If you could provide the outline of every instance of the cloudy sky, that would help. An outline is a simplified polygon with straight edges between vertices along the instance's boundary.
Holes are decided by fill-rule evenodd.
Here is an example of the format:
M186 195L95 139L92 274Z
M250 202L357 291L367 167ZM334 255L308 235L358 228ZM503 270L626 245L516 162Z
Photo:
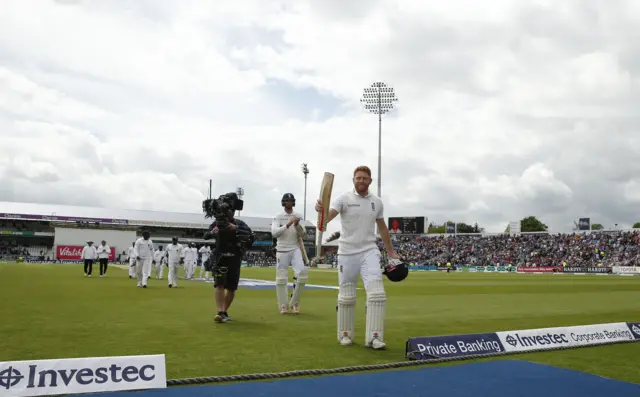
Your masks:
M199 213L211 177L215 195L243 186L247 208L242 215L273 217L283 192L295 193L302 213L304 186L301 163L309 163L308 217L314 219L313 207L324 171L335 173L334 194L350 189L352 168L364 164L374 169L374 193L377 176L377 119L359 104L363 89L379 79L394 87L399 99L395 110L383 120L382 194L388 216L425 216L438 224L450 220L479 224L492 232L502 232L509 221L535 214L554 231L570 230L574 220L585 215L606 226L627 225L640 220L640 83L640 2L619 0L507 1L334 0L144 1L3 0L0 28L0 200Z

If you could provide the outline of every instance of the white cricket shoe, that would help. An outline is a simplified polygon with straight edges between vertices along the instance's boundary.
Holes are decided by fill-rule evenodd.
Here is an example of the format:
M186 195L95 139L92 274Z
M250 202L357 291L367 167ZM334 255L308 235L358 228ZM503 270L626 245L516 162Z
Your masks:
M386 344L378 339L374 339L369 343L368 342L367 347L369 347L375 350L383 350L386 348Z
M280 312L280 313L284 315L287 314L288 314L288 309L286 305L281 305Z
M343 346L350 346L354 343L353 342L351 338L347 336L343 336L340 340L340 344Z
M293 307L293 311L295 315L301 314L300 313L299 304L295 304Z

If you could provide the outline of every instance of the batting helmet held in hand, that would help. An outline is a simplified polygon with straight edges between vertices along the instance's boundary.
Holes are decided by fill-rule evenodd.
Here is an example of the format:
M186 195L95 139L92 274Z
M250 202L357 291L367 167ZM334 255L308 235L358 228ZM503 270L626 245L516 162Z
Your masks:
M402 280L406 279L409 273L409 268L407 264L397 259L391 259L387 265L383 269L383 273L390 281L395 282L404 281Z

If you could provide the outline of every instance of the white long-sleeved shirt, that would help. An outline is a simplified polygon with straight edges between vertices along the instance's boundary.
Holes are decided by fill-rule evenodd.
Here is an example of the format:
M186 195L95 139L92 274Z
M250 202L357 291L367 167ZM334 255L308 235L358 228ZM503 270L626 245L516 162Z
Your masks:
M153 243L151 239L146 240L142 237L135 241L134 250L134 258L140 257L142 259L152 259L154 255Z
M182 245L180 244L169 244L166 248L165 253L169 263L174 264L178 263L182 257L183 259L184 257L184 249Z
M88 260L92 260L96 259L97 255L96 249L94 245L90 246L84 246L84 247L81 254L81 259L85 260L90 259Z
M165 257L166 256L164 251L162 250L156 250L154 254L154 261L158 264L162 263L161 262Z
M298 236L304 236L305 231L300 222L302 222L302 217L299 213L293 212L290 214L283 212L275 216L272 221L271 230L272 236L277 239L276 250L282 252L290 251L299 247L298 242ZM297 226L287 227L288 222L297 217L301 219Z
M109 246L105 244L104 246L102 245L100 245L98 246L96 251L97 251L98 258L109 258L110 254L111 254L111 250Z
M199 252L201 255L202 262L204 262L209 258L211 254L211 250L210 247L206 246L202 246L199 250Z
M197 249L194 247L189 247L185 249L184 250L184 257L185 261L190 261L194 262L197 261L198 253Z
M131 247L129 247L128 254L128 258L131 259L135 259L134 250L133 246Z

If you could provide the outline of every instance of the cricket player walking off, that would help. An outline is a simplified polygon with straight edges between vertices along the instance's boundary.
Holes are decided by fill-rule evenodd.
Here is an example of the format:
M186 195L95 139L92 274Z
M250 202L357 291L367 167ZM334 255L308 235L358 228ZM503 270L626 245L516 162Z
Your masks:
M196 248L194 243L190 243L184 251L184 279L192 279L194 274L195 269L197 262L198 252Z
M130 279L136 277L136 272L135 268L136 264L136 258L134 254L134 251L135 241L134 241L129 249L128 254L130 268L129 266L129 277Z
M207 279L208 279L209 273L206 269L206 263L208 260L211 254L211 249L208 245L204 244L199 250L200 255L201 253L201 266L200 271L199 278L203 278L203 273L205 277Z
M305 265L302 254L301 248L298 243L298 238L305 236L305 230L299 223L302 217L299 213L292 211L295 204L295 197L292 193L287 193L282 196L281 204L284 208L284 212L280 213L272 220L271 231L273 237L277 239L276 252L276 291L278 306L281 314L287 314L290 308L295 314L299 314L299 310L300 296L308 280L308 269ZM289 266L293 267L294 275L296 282L294 290L290 303L287 301L288 291Z
M184 262L184 249L182 245L178 243L178 238L173 236L172 240L172 244L169 244L166 248L165 255L167 259L168 267L168 284L169 288L178 287L177 267Z
M157 249L154 253L154 261L155 267L156 279L161 280L162 281L165 264L165 253L162 246L158 246L158 251Z
M368 191L372 181L370 168L362 165L354 170L353 178L354 190L340 195L331 203L328 219L329 222L339 214L341 218L341 231L338 250L339 286L337 324L337 336L341 345L347 346L353 344L355 323L356 287L358 275L362 278L365 287L367 299L365 345L377 350L384 349L384 323L386 303L386 295L383 283L383 273L381 267L381 254L376 244L375 225L377 226L389 257L397 260L398 256L392 247L389 231L384 221L384 212L382 200ZM323 210L323 204L319 199L314 209L319 212Z
M153 243L150 237L150 232L145 231L142 238L137 239L134 245L134 255L136 259L136 267L137 287L147 288L147 281L151 272L151 266L154 255Z

